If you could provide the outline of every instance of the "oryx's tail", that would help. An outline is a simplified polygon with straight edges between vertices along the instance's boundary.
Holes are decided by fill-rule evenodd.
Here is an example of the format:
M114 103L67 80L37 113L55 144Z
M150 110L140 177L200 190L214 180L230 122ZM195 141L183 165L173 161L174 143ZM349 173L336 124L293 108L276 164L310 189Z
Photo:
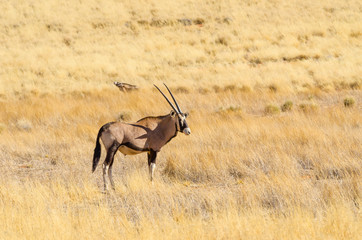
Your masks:
M94 150L93 160L92 171L93 172L94 172L99 162L101 154L101 147L100 142L99 140L101 136L104 129L104 127L101 127L98 133L96 141L96 146Z

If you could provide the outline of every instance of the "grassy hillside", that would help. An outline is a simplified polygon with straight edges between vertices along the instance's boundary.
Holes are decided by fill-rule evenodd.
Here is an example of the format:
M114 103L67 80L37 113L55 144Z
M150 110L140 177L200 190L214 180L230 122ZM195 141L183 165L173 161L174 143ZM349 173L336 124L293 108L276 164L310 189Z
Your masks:
M203 85L208 86L229 84L246 85L251 87L275 84L286 90L303 90L307 86L321 85L329 89L349 87L349 84L361 84L361 40L362 26L361 5L359 1L325 1L321 2L309 1L241 1L145 1L137 4L132 1L88 1L53 1L44 3L43 1L6 1L1 4L1 58L0 62L1 86L0 93L31 91L31 90L64 92L77 89L90 89L108 86L113 79L145 85L155 82L167 82L195 86Z
M362 190L361 76L362 52L361 3L357 1L195 1L103 1L4 1L0 3L0 174L0 239L157 239L359 239L362 234L361 198ZM133 122L145 116L167 114L171 108L153 86L163 82L170 86L183 109L191 113L188 122L192 131L190 137L180 134L163 148L157 160L156 176L153 185L149 182L146 154L125 157L118 153L114 167L115 190L104 195L101 168L91 173L92 156L98 129L105 123L116 120ZM114 80L139 85L139 91L123 93L111 84ZM106 154L102 148L102 161Z

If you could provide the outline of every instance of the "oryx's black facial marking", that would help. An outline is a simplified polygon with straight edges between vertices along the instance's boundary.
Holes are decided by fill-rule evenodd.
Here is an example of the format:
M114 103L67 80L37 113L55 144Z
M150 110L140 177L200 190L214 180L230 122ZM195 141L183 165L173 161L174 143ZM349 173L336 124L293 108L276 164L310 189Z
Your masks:
M183 114L185 113L182 113L178 114L178 131L181 132L186 133L184 134L189 135L191 132L186 120L186 118L188 115L187 113Z
M179 118L179 120L180 132L181 132L186 128L188 128L188 123L187 125L186 119L183 119Z

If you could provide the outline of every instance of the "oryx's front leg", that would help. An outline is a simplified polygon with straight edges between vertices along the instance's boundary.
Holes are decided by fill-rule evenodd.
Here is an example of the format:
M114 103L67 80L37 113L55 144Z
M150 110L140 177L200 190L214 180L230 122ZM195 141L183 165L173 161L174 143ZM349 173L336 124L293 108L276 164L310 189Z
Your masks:
M156 162L157 152L152 150L148 153L148 164L149 168L150 180L153 181L153 177L155 168L156 166Z

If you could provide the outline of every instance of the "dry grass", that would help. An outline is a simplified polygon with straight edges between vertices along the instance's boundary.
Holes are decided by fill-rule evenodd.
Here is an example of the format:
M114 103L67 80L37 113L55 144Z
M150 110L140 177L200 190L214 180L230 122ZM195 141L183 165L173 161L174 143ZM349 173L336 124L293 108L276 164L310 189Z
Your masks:
M295 238L315 238L358 239L361 227L361 149L361 111L356 108L345 108L343 104L344 94L323 94L316 103L324 107L312 112L296 109L276 115L264 115L264 107L269 98L259 99L260 93L233 93L229 91L199 95L191 90L177 95L182 107L190 111L189 123L193 132L191 136L180 135L165 147L159 156L156 179L153 185L148 181L146 155L122 157L117 155L115 165L116 191L106 195L102 194L101 169L91 175L91 161L95 138L99 126L118 117L120 111L130 111L132 122L147 114L163 114L170 109L156 91L147 91L124 94L115 89L61 95L27 96L0 104L3 111L0 121L6 127L1 133L1 171L0 204L2 211L0 218L1 238L60 238L69 239L80 236L88 238L177 238ZM19 122L24 122L32 128L19 127ZM352 91L348 94L360 98L359 92ZM282 104L284 98L281 94L278 98ZM143 96L150 96L146 102Z
M359 239L362 234L361 200L362 188L361 76L361 4L357 1L247 1L203 1L145 1L138 5L131 1L88 1L83 2L65 1L0 2L0 42L0 239L157 239ZM117 155L114 172L117 190L102 194L101 169L91 175L91 163L96 134L101 124L118 119L133 121L148 115L161 115L170 111L169 106L151 84L165 81L173 89L182 108L190 112L189 123L193 133L189 136L179 135L163 148L158 158L154 185L149 182L146 155L126 156ZM141 88L138 92L123 93L111 84L114 80L136 84ZM345 99L353 99L353 107L346 107ZM294 107L282 108L289 101Z

